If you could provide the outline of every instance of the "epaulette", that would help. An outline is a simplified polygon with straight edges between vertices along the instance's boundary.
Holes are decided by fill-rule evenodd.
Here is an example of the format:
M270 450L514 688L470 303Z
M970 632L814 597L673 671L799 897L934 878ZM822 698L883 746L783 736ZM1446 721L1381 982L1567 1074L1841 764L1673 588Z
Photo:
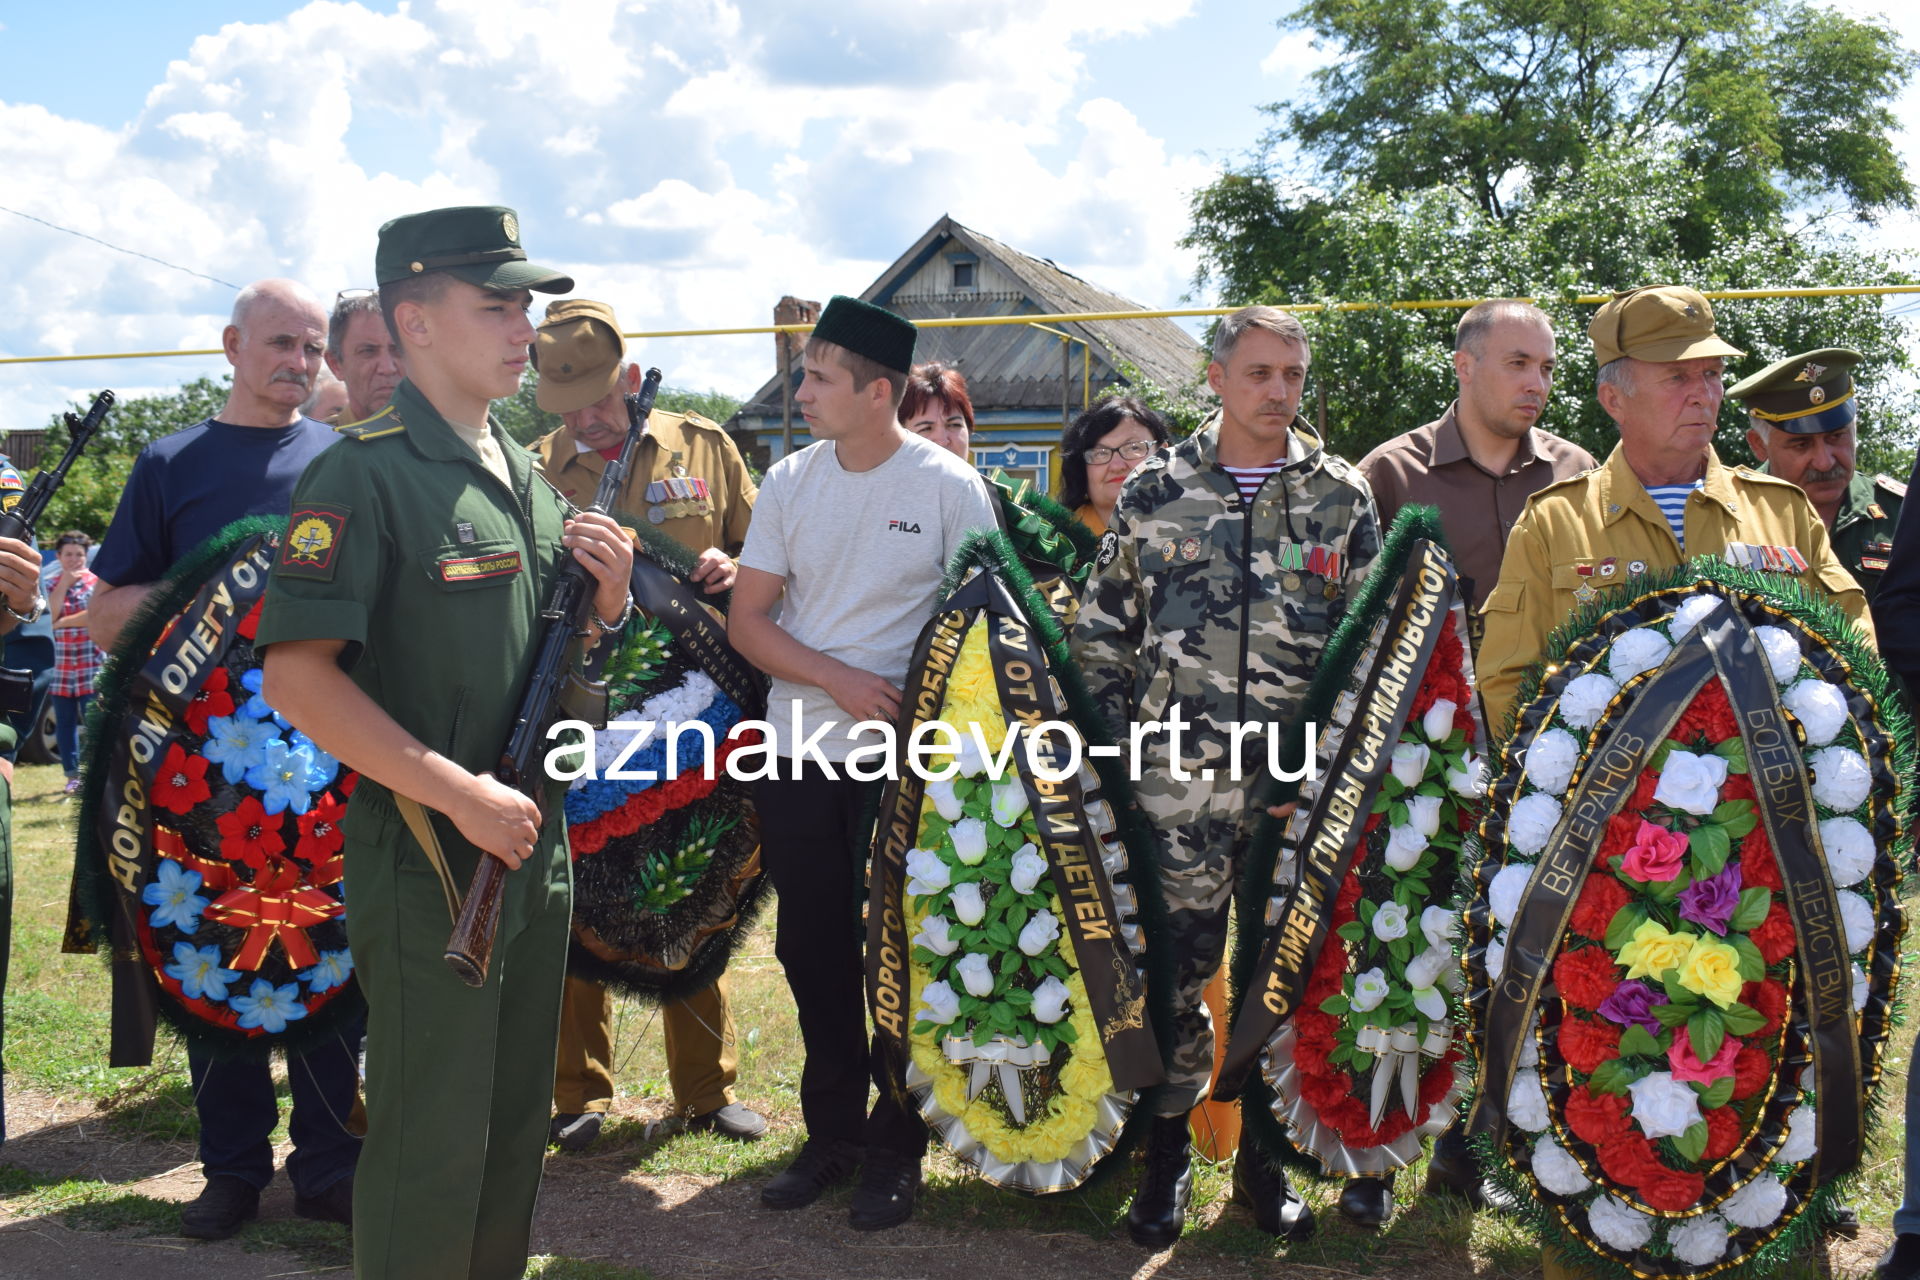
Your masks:
M1559 488L1570 488L1577 485L1581 485L1597 474L1605 470L1605 463L1599 463L1594 466L1567 477L1555 480L1535 491L1529 498L1556 492Z
M336 433L347 438L363 442L404 432L407 428L391 404L379 413L360 421L334 427Z
M1904 499L1907 493L1908 487L1907 482L1898 480L1881 473L1876 473L1873 479L1875 485L1897 498Z

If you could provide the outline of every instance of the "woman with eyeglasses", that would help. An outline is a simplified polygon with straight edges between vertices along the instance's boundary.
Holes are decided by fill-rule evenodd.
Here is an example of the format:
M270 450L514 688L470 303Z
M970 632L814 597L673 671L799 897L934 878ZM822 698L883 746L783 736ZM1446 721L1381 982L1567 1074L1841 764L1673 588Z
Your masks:
M1063 434L1060 501L1096 535L1105 534L1124 482L1133 469L1171 439L1163 418L1135 397L1106 398L1082 413Z

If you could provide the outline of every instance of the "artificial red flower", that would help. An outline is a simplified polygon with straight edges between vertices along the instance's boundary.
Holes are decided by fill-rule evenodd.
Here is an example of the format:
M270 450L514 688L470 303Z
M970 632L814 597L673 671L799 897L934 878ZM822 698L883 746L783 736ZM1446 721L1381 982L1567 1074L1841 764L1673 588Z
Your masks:
M1345 879L1336 895L1334 913L1336 920L1344 913L1354 912L1361 893L1361 887L1358 877L1350 876ZM1354 915L1348 914L1345 918L1352 919Z
M1738 1147L1742 1134L1742 1124L1738 1112L1729 1105L1707 1110L1703 1117L1708 1127L1708 1137L1703 1158L1709 1161L1723 1160Z
M1734 1083L1732 1095L1733 1100L1743 1100L1760 1092L1771 1078L1774 1071L1774 1065L1769 1055L1763 1049L1748 1044L1740 1050L1734 1061Z
M1585 1083L1570 1088L1565 1110L1567 1125L1578 1138L1600 1149L1627 1136L1637 1136L1628 1117L1629 1100L1625 1095L1594 1094Z
M345 802L326 792L315 798L306 814L300 815L298 824L301 834L295 850L295 855L315 866L328 860L342 848L345 837L340 825L346 809Z
M1325 1074L1301 1076L1301 1096L1324 1116L1348 1096L1351 1085L1350 1078L1344 1072L1332 1071Z
M221 833L221 853L231 861L239 861L257 870L264 870L268 858L283 851L287 847L280 833L283 815L267 815L257 796L249 796L244 798L234 812L220 816L216 822Z
M1337 1043L1338 1022L1333 1016L1322 1012L1316 1007L1310 1004L1299 1010L1295 1016L1295 1032L1297 1041L1329 1052Z
M1456 1050L1450 1050L1420 1077L1418 1098L1424 1116L1443 1101L1452 1087L1454 1076L1454 1068L1463 1056Z
M188 727L195 735L205 737L208 721L211 717L232 715L236 705L230 691L229 673L225 667L215 667L208 675L201 688L186 706L183 713Z
M1304 994L1304 1001L1307 1006L1317 1009L1319 1005L1330 997L1341 994L1344 989L1347 958L1345 945L1337 935L1329 934L1326 938L1314 967L1310 972Z
M1603 1063L1619 1057L1619 1040L1622 1029L1609 1023L1569 1016L1562 1022L1557 1039L1558 1047L1565 1059L1575 1070L1590 1075Z
M1573 931L1596 942L1603 941L1608 928L1618 911L1632 901L1633 895L1617 880L1609 875L1589 875L1584 885L1571 917Z
M1776 899L1771 905L1764 921L1748 935L1768 965L1776 964L1794 952L1797 945L1791 917L1781 902Z
M1741 840L1740 859L1743 887L1763 887L1779 893L1784 887L1778 868L1774 852L1763 827L1757 826Z
M1554 978L1561 998L1574 1007L1596 1011L1619 984L1618 969L1612 957L1603 946L1564 949L1554 963Z
M1363 825L1363 833L1370 834L1380 827L1388 814L1383 810L1369 814Z
M1719 680L1709 680L1678 719L1668 736L1675 741L1691 746L1703 738L1711 745L1739 736L1739 727Z
M1654 803L1654 795L1659 783L1659 774L1651 769L1642 773L1633 793L1623 811L1632 815L1637 819L1638 815L1651 809Z
M1749 776L1745 774L1730 773L1720 789L1721 801L1742 800L1755 801L1757 797Z
M343 799L351 796L361 777L355 770L343 770L338 779L337 788Z
M1704 1177L1700 1172L1674 1170L1660 1163L1650 1176L1640 1182L1639 1189L1642 1199L1649 1207L1666 1212L1681 1212L1697 1204L1704 1192Z
M206 758L197 754L189 755L178 742L170 744L166 756L156 773L149 792L155 805L178 815L185 815L197 804L210 798L210 788L205 777L210 763Z
M255 638L263 609L264 601L264 596L254 603L252 607L239 624L238 631L240 635L251 641Z
M1595 856L1594 869L1609 876L1617 869L1615 859L1623 857L1635 841L1641 820L1637 810L1629 809L1613 816L1608 820L1600 847Z
M1324 1074L1328 1068L1329 1049L1320 1045L1307 1043L1297 1039L1293 1052L1293 1058L1295 1065L1302 1074L1308 1076Z
M1741 1002L1765 1016L1768 1022L1754 1034L1756 1039L1771 1037L1780 1029L1788 1008L1788 995L1782 984L1770 978L1762 981L1746 983L1741 994Z
M1596 1156L1602 1170L1609 1179L1622 1186L1636 1188L1657 1175L1661 1168L1657 1153L1649 1141L1637 1131L1628 1131L1603 1144L1596 1144Z

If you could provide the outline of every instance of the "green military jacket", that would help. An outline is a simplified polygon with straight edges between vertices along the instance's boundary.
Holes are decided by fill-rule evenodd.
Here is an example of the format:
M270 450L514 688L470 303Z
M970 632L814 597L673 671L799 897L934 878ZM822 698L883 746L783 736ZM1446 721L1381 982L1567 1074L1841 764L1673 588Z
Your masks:
M1380 548L1380 535L1370 489L1356 468L1328 454L1302 418L1294 421L1287 468L1267 478L1250 507L1242 502L1234 479L1217 464L1218 412L1192 436L1142 463L1126 483L1099 551L1073 632L1073 651L1094 699L1123 739L1129 721L1161 720L1176 701L1199 737L1220 739L1239 721L1289 722L1328 638Z
M1905 483L1877 474L1871 478L1855 473L1830 533L1836 554L1861 587L1871 605L1891 555L1893 535L1907 487Z
M402 382L388 408L374 418L337 429L346 439L310 464L294 492L286 539L272 573L256 644L308 639L345 640L342 667L406 731L471 772L490 770L498 763L540 635L540 616L563 560L562 529L570 505L534 472L532 456L506 439L500 440L512 483L503 485L408 380ZM363 778L350 802L353 817L393 811L392 799L378 783Z

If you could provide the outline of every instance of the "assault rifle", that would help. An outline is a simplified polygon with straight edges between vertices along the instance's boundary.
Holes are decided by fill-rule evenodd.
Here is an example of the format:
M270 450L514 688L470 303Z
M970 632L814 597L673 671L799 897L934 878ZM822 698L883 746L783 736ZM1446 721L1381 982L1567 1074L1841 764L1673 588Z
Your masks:
M69 442L64 454L55 467L40 471L17 501L0 513L0 537L31 542L38 521L53 497L61 487L71 466L77 459L116 400L112 391L102 391L95 398L83 420L70 412L64 414L69 432ZM15 669L0 669L0 713L10 716L27 714L31 710L33 679L32 672Z
M542 615L543 624L540 645L495 776L541 806L548 781L538 764L538 754L569 677L569 651L591 606L595 580L583 565L569 554ZM447 946L444 959L469 987L484 986L497 930L506 865L493 855L483 853ZM639 392L624 397L630 424L618 458L607 465L588 511L603 513L613 510L636 453L663 375L658 369L648 369Z

